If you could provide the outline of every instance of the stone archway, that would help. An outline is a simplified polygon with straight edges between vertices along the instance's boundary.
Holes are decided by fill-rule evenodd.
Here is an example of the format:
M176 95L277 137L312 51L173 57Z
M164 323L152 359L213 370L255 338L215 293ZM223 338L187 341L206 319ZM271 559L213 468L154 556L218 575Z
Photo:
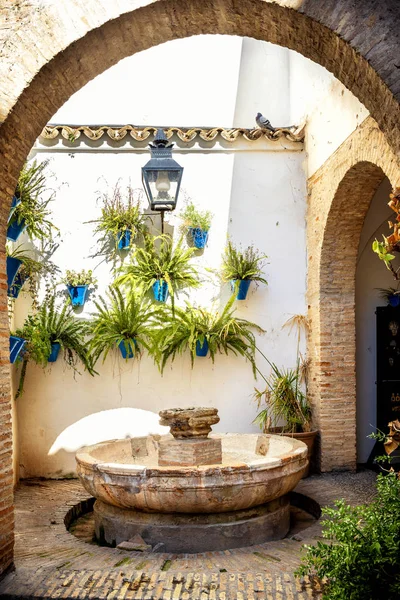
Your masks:
M400 9L388 0L381 2L378 9L374 0L366 0L360 12L352 0L328 0L322 3L317 0L206 0L200 3L195 0L122 0L117 3L105 3L100 0L71 0L70 12L66 13L65 4L50 0L38 10L37 3L25 0L16 6L13 0L6 0L0 12L8 26L1 29L6 34L1 49L0 75L2 83L0 98L0 217L1 239L0 248L4 248L5 229L11 198L21 166L35 140L48 120L68 98L90 80L126 56L172 39L206 33L215 33L253 37L293 49L327 68L366 105L387 137L394 151L400 152L400 70L396 69ZM5 255L0 250L0 309L1 329L0 352L1 370L0 481L0 572L12 562L13 528L10 400ZM315 378L314 395L322 431L330 415L325 410L326 395L318 393L324 388L324 377L321 371ZM326 264L315 256L310 268L311 294L317 294L315 305L321 325L319 295L322 286L314 284L320 264ZM316 360L322 364L325 357L321 340L325 332L320 330L318 339L313 340ZM328 458L324 467L353 466L352 462ZM324 211L329 206L325 198Z
M367 118L360 128L338 149L309 181L310 195L307 226L309 260L308 293L309 314L312 326L309 342L309 351L312 359L310 392L315 410L316 422L321 432L321 468L325 471L336 469L356 469L356 351L355 328L355 286L356 266L359 242L362 226L371 201L381 181L387 176L394 187L400 184L400 162L394 154L373 119Z

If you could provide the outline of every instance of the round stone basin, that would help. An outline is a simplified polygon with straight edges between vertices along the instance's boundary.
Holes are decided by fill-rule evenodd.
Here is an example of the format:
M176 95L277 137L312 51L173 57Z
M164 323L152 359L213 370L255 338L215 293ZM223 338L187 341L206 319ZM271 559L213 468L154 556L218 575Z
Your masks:
M151 436L106 442L82 449L76 456L78 474L83 485L90 494L107 504L122 508L147 512L168 513L220 513L247 509L267 503L286 494L294 488L301 478L307 466L307 448L305 444L292 438L265 434L211 434L208 439L222 440L222 463L196 466L158 466L158 455L160 442L173 439L170 434L166 436Z

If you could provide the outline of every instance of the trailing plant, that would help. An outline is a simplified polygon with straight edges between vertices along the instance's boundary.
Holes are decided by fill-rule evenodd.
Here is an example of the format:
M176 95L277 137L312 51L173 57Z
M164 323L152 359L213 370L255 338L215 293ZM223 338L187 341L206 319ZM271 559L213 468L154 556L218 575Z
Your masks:
M38 296L40 281L44 279L45 285L48 284L48 279L53 279L59 271L58 267L50 259L54 251L53 245L49 246L45 244L42 251L35 250L35 258L32 257L31 250L20 245L11 250L8 244L6 246L6 256L18 259L22 263L18 270L18 274L20 277L21 284L15 283L11 286L11 289L20 286L26 285L26 289L30 296L35 310L39 309L39 303Z
M391 472L385 476L381 474L377 477L377 496L369 505L351 506L339 499L335 504L335 508L323 508L323 524L322 535L327 541L318 541L315 546L305 546L307 553L300 567L295 574L300 577L309 576L320 579L327 578L327 582L324 586L323 600L360 600L384 598L388 600L397 600L400 596L400 581L398 575L400 568L400 481L395 473Z
M286 322L283 327L289 327L290 331L295 327L297 331L296 368L280 368L272 362L257 348L260 353L271 368L270 376L266 377L257 369L267 386L262 390L255 389L254 395L259 408L264 401L266 406L260 411L255 420L263 431L267 432L271 428L284 421L281 431L294 433L311 431L312 425L312 414L311 407L307 398L307 386L308 362L301 354L300 350L301 334L307 333L309 325L306 315L295 315Z
M93 275L93 271L89 270L87 271L83 269L80 272L71 270L67 270L65 275L61 280L65 285L74 287L86 285L89 286L96 286L97 280Z
M188 287L197 288L200 284L197 271L190 261L195 251L195 248L183 248L182 237L175 246L172 239L169 235L164 234L156 237L145 235L144 248L136 248L131 263L122 267L121 274L117 279L116 284L129 284L141 288L143 292L149 291L157 280L163 280L167 283L172 302L174 305L174 296L182 289Z
M94 303L98 312L92 315L90 325L91 339L89 345L89 351L94 365L103 353L103 363L110 351L118 347L122 342L127 350L133 354L140 353L142 346L152 353L152 320L158 311L147 297L130 288L125 295L117 286L110 286L106 298L100 296L99 301Z
M59 343L64 355L64 359L69 367L77 371L78 362L82 363L84 367L91 375L95 374L92 362L87 350L87 344L85 337L88 331L87 323L75 317L70 305L66 303L60 308L56 307L54 295L45 299L35 314L28 316L22 328L16 331L16 335L28 341L24 355L19 385L16 398L22 395L26 369L30 360L43 367L47 365L52 348L52 344Z
M186 233L188 228L198 228L204 231L208 231L210 227L213 216L212 212L205 210L203 211L198 209L194 203L190 200L187 200L186 203L185 208L180 212L179 216L182 221L180 229L182 233Z
M20 174L15 192L15 196L21 201L15 208L8 225L19 224L24 221L26 225L26 231L31 239L45 240L52 237L53 230L57 229L49 218L51 213L48 206L54 197L54 193L50 195L46 200L41 197L47 191L46 184L46 170L49 163L49 159L40 163L34 162L25 164Z
M231 353L245 357L251 363L254 375L256 374L255 355L256 344L254 332L264 333L263 329L255 323L234 316L233 299L232 297L221 312L215 312L193 306L187 302L184 307L176 307L174 312L167 307L157 314L158 326L154 334L155 351L159 368L162 373L169 358L173 361L177 355L189 350L193 367L196 354L196 346L198 342L202 345L207 342L212 362L214 362L216 354L227 354Z
M223 256L222 269L222 277L223 281L228 282L232 280L246 280L246 279L268 284L267 280L262 277L265 260L268 256L260 253L252 244L243 250L234 246L232 242L228 240Z
M131 242L141 234L143 234L147 231L146 222L147 216L142 213L142 191L133 189L129 183L124 191L121 189L121 183L117 182L112 192L106 191L100 194L98 200L101 205L101 216L97 219L87 222L96 224L94 234L98 236L99 250L95 256L103 256L108 260L114 260L117 254L118 244L120 237L125 231L129 231L131 235Z

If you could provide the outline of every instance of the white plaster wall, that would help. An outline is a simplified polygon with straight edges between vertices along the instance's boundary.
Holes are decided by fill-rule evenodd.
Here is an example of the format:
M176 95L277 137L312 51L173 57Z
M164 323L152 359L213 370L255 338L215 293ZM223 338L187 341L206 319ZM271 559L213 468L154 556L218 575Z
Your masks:
M296 124L306 121L305 141L307 177L311 177L368 115L368 111L348 89L330 73L326 69L295 52L288 50L290 59L290 87L291 121Z
M289 125L312 113L317 99L331 93L332 77L324 70L288 50L252 40L213 36L174 41L126 59L90 83L67 102L53 118L51 122L72 123L126 123L160 125L244 126L253 128L256 111L261 111L275 125ZM270 257L266 272L269 286L252 290L248 300L238 304L238 315L259 323L267 331L258 341L263 352L280 366L292 366L295 361L295 340L281 330L282 324L293 314L305 312L306 270L305 217L306 201L304 153L300 152L301 146L282 141L225 144L178 144L175 157L185 167L183 187L196 203L215 212L209 243L203 256L196 258L199 267L218 268L227 233L242 246L253 243ZM74 377L61 360L44 372L34 365L29 365L24 397L17 401L21 476L62 476L74 470L73 455L62 452L48 457L48 450L65 428L85 416L109 408L134 407L157 411L168 406L213 405L219 409L221 421L215 430L244 432L257 430L252 423L257 411L252 396L254 384L250 367L240 358L220 356L213 367L209 359L198 360L191 372L189 357L178 358L161 377L150 359L144 355L141 361L124 362L117 353L99 367L101 376L93 378L85 374ZM91 226L83 223L96 215L96 192L107 182L112 186L119 178L140 188L140 168L148 158L147 150L123 144L119 149L111 143L75 144L73 148L64 140L45 146L39 142L31 155L41 160L50 157L57 193L53 218L59 227L62 243L54 258L62 270L95 267L97 263L88 258L94 248ZM214 300L216 307L227 300L230 291L208 283L200 291L190 294L192 299L210 306ZM336 144L329 144L328 127L325 123L321 132L321 146L308 143L313 169ZM100 294L110 282L110 269L103 263L96 268ZM23 323L29 304L22 296L16 303L16 325ZM335 112L333 118L340 120L336 141L347 136L354 120L350 117L345 127L340 127L344 116ZM94 307L89 301L81 315L87 317ZM171 75L171 64L178 64L176 80ZM170 220L172 225L177 223L175 213ZM346 108L352 113L354 106L350 103Z
M305 311L305 286L306 266L305 243L305 182L301 165L303 153L296 151L273 150L270 142L270 150L261 152L197 151L177 153L176 158L184 167L184 186L190 196L203 208L212 210L214 214L209 243L203 255L196 258L199 269L218 268L228 231L234 241L245 245L253 243L270 257L266 273L270 286L253 289L248 300L238 304L238 315L258 323L268 332L258 340L262 351L279 364L295 364L295 342L287 339L287 334L281 332L281 326L292 314ZM257 431L252 422L256 414L256 406L252 399L254 381L249 364L241 358L218 356L214 366L209 359L199 359L191 372L189 356L179 358L160 376L151 359L145 355L140 362L122 360L117 351L104 364L98 363L100 376L93 378L86 374L74 377L61 360L45 371L29 364L24 395L18 402L21 476L57 476L74 470L74 457L63 452L47 457L47 452L57 437L67 426L92 413L106 409L126 406L158 411L168 406L211 405L219 409L221 421L216 429L222 431ZM140 186L140 167L144 161L143 153L89 151L70 154L66 152L38 152L39 160L52 157L51 167L59 183L68 180L68 185L61 186L54 204L54 220L60 231L62 243L53 258L61 269L91 267L96 263L87 257L93 250L92 226L83 222L95 217L99 172L111 184L120 176L126 181L130 177L133 186ZM191 300L203 305L219 307L229 297L229 290L216 283L190 293ZM103 264L96 269L100 294L111 280L108 266ZM22 322L27 310L23 300L17 299L16 308L17 325ZM93 309L93 303L88 301L81 316L87 317ZM297 249L295 255L287 245L288 235ZM285 275L288 271L296 274L289 281ZM178 222L175 214L170 223Z
M387 220L393 216L393 212L387 205L391 188L390 183L386 177L374 196L365 220L360 240L356 277L356 302L357 378L357 459L359 463L366 463L375 442L367 437L376 428L376 323L375 310L377 306L385 306L385 302L379 296L378 288L396 287L396 283L384 265L373 252L371 246L374 239L382 239L382 234L387 235L388 229Z

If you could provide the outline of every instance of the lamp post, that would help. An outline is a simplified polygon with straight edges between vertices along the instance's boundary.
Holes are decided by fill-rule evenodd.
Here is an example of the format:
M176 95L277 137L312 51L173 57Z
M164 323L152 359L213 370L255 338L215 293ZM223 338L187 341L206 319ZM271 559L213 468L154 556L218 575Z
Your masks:
M163 129L158 129L154 141L150 146L151 158L142 169L142 181L149 203L150 209L161 213L161 229L164 234L164 212L175 210L177 202L183 172L183 168L172 158L172 150L173 144L168 141Z

